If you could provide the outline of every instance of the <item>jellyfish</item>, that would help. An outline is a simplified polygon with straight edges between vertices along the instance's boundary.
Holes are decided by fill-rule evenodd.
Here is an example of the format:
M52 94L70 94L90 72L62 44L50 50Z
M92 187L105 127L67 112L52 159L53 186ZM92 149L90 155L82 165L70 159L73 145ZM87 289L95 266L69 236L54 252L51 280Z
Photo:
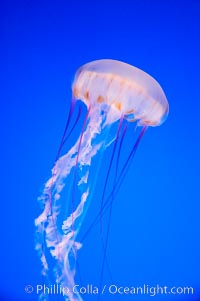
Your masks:
M117 60L105 59L90 62L80 67L76 73L72 86L72 99L66 126L52 171L51 176L45 185L39 200L43 209L42 213L35 219L36 233L36 243L35 247L39 255L42 265L42 274L48 281L52 281L49 276L51 268L50 260L51 256L55 262L54 271L55 282L65 289L63 299L73 301L82 300L82 296L74 289L75 285L78 253L83 244L84 239L94 226L99 222L101 235L103 224L102 219L107 210L110 214L116 196L125 177L140 142L148 127L155 127L161 125L167 117L169 109L168 102L164 93L158 82L145 72L131 65ZM83 236L82 240L78 241L77 237L91 201L93 201L94 190L99 181L98 174L101 164L105 165L107 172L101 195L98 214L92 220L90 226ZM119 163L121 151L126 134L127 128L130 124L134 124L140 130L121 168ZM79 107L76 120L72 122L76 106L80 102L84 104L87 110L81 129L75 142L68 146L66 153L60 155L64 145L68 144L71 133L78 125L82 112ZM109 226L108 224L106 237L102 241L104 253L101 274L101 283L106 259L106 251L109 233ZM110 161L104 161L103 157L105 150L113 146ZM40 300L48 300L48 293L42 292ZM112 167L115 161L114 177L110 173ZM68 195L63 198L62 192L65 187Z

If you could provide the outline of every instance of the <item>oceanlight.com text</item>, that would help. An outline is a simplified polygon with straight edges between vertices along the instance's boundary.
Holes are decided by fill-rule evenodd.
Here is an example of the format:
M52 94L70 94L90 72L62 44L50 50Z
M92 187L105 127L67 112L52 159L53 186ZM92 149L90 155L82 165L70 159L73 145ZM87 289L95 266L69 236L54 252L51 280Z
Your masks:
M194 295L194 288L190 286L162 286L158 284L154 285L145 284L140 286L122 286L114 284L108 284L110 285L105 284L101 287L96 286L92 284L88 284L84 286L78 284L71 287L66 287L56 284L48 286L44 284L39 284L35 286L29 285L25 285L25 293L29 294L33 293L47 295L71 295L69 294L90 295L106 294L117 295L148 295L151 297L158 295Z

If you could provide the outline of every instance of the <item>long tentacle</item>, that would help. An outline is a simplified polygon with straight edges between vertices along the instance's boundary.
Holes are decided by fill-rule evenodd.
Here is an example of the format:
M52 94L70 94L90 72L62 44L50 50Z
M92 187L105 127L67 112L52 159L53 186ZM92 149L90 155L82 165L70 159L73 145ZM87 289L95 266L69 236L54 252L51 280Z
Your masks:
M108 241L110 231L112 212L114 198L114 194L112 194L111 199L109 211L109 214L107 227L106 238L104 248L104 252L103 257L104 255L103 261L101 273L100 284L100 288L102 285L104 269L104 264L106 263L107 268L109 272L112 283L113 283L113 281L110 269L108 263L107 257L106 255L107 251ZM117 157L117 161L116 166L114 179L113 184L113 191L115 190L118 172L119 166L119 162L121 151L122 146L127 128L127 123L123 130L122 136L119 147ZM99 296L99 301L100 299L100 294Z
M77 176L78 164L80 152L81 145L83 137L84 131L85 130L88 119L88 117L90 112L90 108L89 106L87 114L84 121L80 137L79 141L77 154L76 159L75 167L74 172L74 176L72 188L72 227L73 237L74 235L74 218L73 214L75 209L75 187L77 183Z
M66 134L69 127L70 122L72 115L74 111L75 105L75 99L72 99L70 106L69 112L67 120L64 131L62 136L60 145L59 146L55 160L55 162L57 161L60 156L61 151L64 143L65 143L66 139Z
M80 118L82 112L82 108L80 107L79 107L77 116L75 121L74 122L74 123L70 131L63 141L62 146L64 145L71 135L77 124Z
M55 162L57 161L60 156L61 151L64 143L66 134L69 127L70 122L72 114L73 114L75 105L75 101L76 100L72 99L70 106L69 112L66 124L61 140L61 142L59 146L55 160ZM52 213L53 209L52 207L53 207L52 201L53 199L53 184L54 186L53 176L51 182L50 186L49 195L50 210L49 219L51 216L52 221L54 225L54 228L56 240L58 244L60 240L56 229L56 224ZM59 254L58 256L58 272L60 268L59 259ZM44 242L42 248L45 248L45 244ZM54 167L52 171L52 175L54 172ZM45 242L45 237L43 237L43 241ZM44 250L43 251L44 253Z
M104 271L105 265L106 264L108 270L111 278L112 278L111 273L107 259L106 253L107 253L108 238L109 234L110 226L111 219L112 207L110 207L110 211L109 213L107 230L105 243L104 243L102 230L102 219L103 209L105 197L106 190L108 183L109 176L111 171L111 169L116 151L116 150L118 143L120 133L122 126L123 120L123 116L121 116L118 128L115 142L113 150L111 157L109 166L108 171L106 177L105 183L102 195L100 211L100 223L101 239L103 250L104 250L103 255L102 267L100 277L100 289L102 285ZM115 186L115 181L114 184Z
M108 179L111 171L112 163L113 165L114 155L115 155L120 133L123 121L123 115L120 119L120 121L117 132L116 139L115 141L113 150L110 161L107 174L106 176L105 183L102 195L100 209L100 223L101 237L102 235L102 212L104 204L106 190L108 183Z
M138 138L137 139L128 157L125 162L123 167L117 180L116 179L116 184L114 188L109 195L107 199L104 203L103 208L102 207L103 213L102 212L103 216L108 209L110 205L111 199L115 200L114 199L116 196L120 188L129 169L131 163L135 155L136 151L143 136L146 131L147 127L143 127ZM92 229L99 221L100 217L100 213L98 213L91 224L88 229L83 236L81 240L82 243ZM120 141L123 142L123 141L124 140Z

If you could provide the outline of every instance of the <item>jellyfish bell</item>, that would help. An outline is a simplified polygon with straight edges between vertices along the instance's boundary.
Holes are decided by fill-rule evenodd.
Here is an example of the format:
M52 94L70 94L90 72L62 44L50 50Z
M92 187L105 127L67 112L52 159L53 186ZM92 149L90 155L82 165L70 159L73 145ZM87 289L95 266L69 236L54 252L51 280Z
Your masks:
M90 62L80 67L76 73L72 88L73 94L75 98L80 99L88 106L92 106L104 103L113 107L119 112L119 116L122 116L129 121L138 121L138 124L142 126L157 126L162 124L167 117L169 109L168 102L162 89L155 79L143 71L133 66L123 62L109 59L104 59Z
M76 73L72 88L73 98L65 128L50 179L46 183L39 199L43 207L43 211L35 221L36 229L36 248L43 266L42 273L47 279L51 270L49 263L51 256L55 262L54 275L57 283L64 287L69 287L69 294L62 297L67 301L83 300L81 295L73 292L75 286L77 251L90 232L99 222L102 226L102 219L106 212L110 212L105 236L101 235L103 250L102 268L100 275L100 288L103 278L110 225L110 219L113 202L124 179L141 140L148 126L156 127L162 124L166 118L169 110L167 99L160 85L150 76L141 70L125 63L113 60L98 60L82 66ZM113 146L110 161L106 160L103 165L106 173L102 192L98 193L100 197L100 210L78 242L77 238L90 203L93 199L94 190L98 180L98 176L104 152L111 144ZM141 128L127 157L123 157L121 166L119 165L121 150L124 146L128 124L135 121ZM75 111L76 99L80 99L87 106L87 113L76 141L70 144L68 137L79 124L82 111L79 108L77 116L74 120ZM68 151L61 156L64 144L69 142ZM62 195L65 185L67 190L67 197ZM47 293L41 296L41 300L47 300ZM68 212L65 207L69 207Z

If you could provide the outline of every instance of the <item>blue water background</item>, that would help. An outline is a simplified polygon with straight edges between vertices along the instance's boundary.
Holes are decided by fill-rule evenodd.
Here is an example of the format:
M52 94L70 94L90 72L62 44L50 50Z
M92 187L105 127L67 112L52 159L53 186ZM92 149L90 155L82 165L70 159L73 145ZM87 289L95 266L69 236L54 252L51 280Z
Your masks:
M76 69L86 62L103 58L111 58L125 61L148 72L159 81L167 96L170 106L170 115L162 126L148 130L139 148L136 156L114 205L108 250L108 257L114 283L120 286L148 285L185 286L193 286L196 293L192 296L118 296L107 295L101 300L164 300L175 301L200 300L200 217L200 180L200 137L199 133L200 125L199 61L200 45L200 2L196 0L174 1L135 1L59 1L11 1L1 1L0 19L1 25L1 126L1 247L0 300L19 301L36 301L36 293L26 294L23 288L27 285L35 286L42 283L40 262L34 249L34 220L39 214L41 210L37 202L37 198L50 174L66 120L71 98L71 86ZM97 265L101 247L98 229L86 240L80 253L81 267L85 283L98 284ZM89 220L97 208L93 203L85 220ZM109 276L106 271L103 283L111 284ZM132 135L129 132L127 145L132 145ZM96 300L96 296L87 296L84 300ZM51 300L57 300L55 295Z

